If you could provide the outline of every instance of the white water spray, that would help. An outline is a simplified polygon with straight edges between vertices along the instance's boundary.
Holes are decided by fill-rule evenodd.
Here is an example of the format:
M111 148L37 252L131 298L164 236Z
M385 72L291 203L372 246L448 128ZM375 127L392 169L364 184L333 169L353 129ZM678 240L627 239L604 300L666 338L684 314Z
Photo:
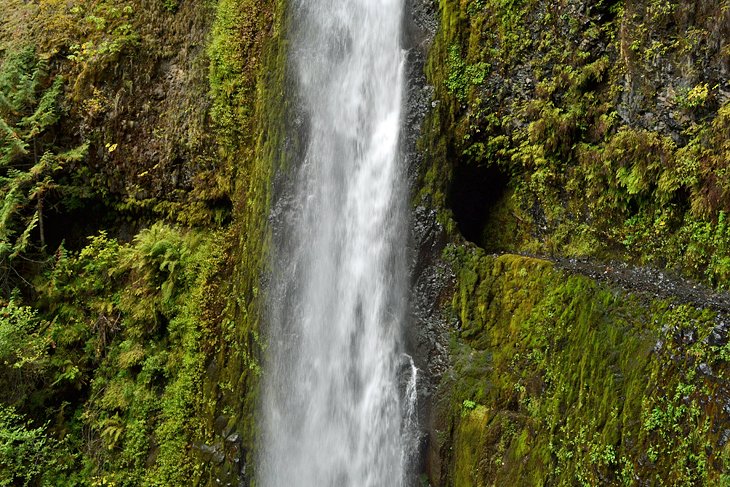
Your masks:
M402 353L400 337L405 316L408 279L405 258L406 236L406 188L398 155L402 106L404 54L400 42L403 0L292 0L291 52L301 112L306 122L306 150L297 169L292 208L277 236L270 316L269 346L265 368L259 485L267 487L402 487L416 442L415 409L417 371L410 357Z

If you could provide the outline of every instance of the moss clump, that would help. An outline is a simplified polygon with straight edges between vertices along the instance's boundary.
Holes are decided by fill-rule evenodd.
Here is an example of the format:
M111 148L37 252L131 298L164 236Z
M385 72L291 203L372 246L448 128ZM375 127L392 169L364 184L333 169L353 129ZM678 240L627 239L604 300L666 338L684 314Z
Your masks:
M448 485L634 485L639 481L660 485L714 485L723 480L729 458L717 426L728 419L722 409L722 397L716 394L729 373L725 346L708 338L718 323L714 312L619 293L583 277L566 275L545 261L510 255L490 257L477 250L449 246L446 255L457 271L458 289L451 306L459 324L452 341L453 369L443 378L441 411L450 432L442 451L451 468L442 480Z

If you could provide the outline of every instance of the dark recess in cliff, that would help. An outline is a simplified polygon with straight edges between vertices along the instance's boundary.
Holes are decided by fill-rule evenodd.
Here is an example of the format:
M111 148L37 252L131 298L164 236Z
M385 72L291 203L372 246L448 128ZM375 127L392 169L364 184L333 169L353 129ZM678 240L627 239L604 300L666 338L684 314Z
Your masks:
M448 193L448 204L452 211L460 232L466 239L480 246L484 247L484 231L489 219L490 209L504 196L509 180L508 176L497 167L473 164L462 164L455 167L453 179Z

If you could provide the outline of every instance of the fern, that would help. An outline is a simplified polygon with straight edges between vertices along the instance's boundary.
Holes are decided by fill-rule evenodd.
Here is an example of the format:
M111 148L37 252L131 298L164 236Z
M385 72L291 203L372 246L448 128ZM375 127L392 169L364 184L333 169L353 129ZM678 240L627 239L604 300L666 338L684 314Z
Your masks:
M10 53L0 68L0 111L0 115L4 118L13 118L21 114L36 103L36 96L40 88L42 80L46 77L46 65L36 59L34 48L27 47L19 51Z
M16 131L8 125L6 121L0 116L0 168L10 165L18 158L28 154L28 143L21 139Z
M44 199L47 195L64 193L49 191L60 187L53 179L66 162L78 162L86 156L88 144L83 144L72 150L59 154L44 135L60 120L61 112L58 105L63 91L63 77L49 78L46 62L38 59L33 48L26 48L13 53L9 53L0 67L0 271L6 276L13 265L12 261L22 254L44 249L45 243L43 220ZM3 283L3 291L9 291L9 283ZM40 241L40 246L34 242L37 237Z
M31 138L35 137L57 122L60 117L57 106L57 102L62 90L63 82L63 77L57 77L50 88L44 93L37 107L32 115L22 119L18 125L29 130L25 137Z

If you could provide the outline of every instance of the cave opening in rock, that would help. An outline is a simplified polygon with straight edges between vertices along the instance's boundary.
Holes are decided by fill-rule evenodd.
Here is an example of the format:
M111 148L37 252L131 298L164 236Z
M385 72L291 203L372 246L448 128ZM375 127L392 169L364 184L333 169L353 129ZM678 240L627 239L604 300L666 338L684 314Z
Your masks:
M508 186L509 176L496 165L461 164L455 167L448 198L449 203L459 230L466 240L470 241L485 248L485 229L489 222L491 210L504 196Z

